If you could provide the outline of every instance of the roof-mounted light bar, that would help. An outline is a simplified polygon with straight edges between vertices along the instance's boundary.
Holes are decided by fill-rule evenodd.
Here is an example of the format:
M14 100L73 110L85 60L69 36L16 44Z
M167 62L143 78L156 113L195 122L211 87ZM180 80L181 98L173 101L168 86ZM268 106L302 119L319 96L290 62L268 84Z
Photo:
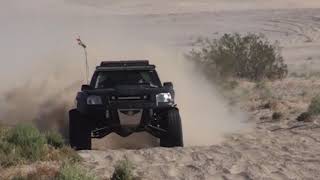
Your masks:
M149 61L147 60L128 60L124 61L102 61L100 65L100 67L121 67L138 66L147 66L149 65Z

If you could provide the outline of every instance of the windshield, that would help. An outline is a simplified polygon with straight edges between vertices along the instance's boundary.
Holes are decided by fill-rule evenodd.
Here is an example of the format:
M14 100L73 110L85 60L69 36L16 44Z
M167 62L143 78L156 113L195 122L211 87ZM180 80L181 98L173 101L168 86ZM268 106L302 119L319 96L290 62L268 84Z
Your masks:
M159 87L160 82L157 75L155 71L151 70L153 71L102 71L97 73L96 78L94 85L95 90L96 89L113 88L117 86L126 85L146 85Z

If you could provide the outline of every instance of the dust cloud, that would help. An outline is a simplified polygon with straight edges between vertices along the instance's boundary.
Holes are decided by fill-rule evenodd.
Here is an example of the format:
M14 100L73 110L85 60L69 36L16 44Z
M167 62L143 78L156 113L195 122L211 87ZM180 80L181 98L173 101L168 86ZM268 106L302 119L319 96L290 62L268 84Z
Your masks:
M133 47L122 48L121 54L115 54L111 56L120 59L138 59L139 56L143 59L150 59L152 63L157 65L159 74L163 81L173 81L176 90L178 107L180 108L182 118L185 143L188 146L208 145L216 143L220 141L224 134L229 133L236 132L247 126L243 122L246 118L244 114L233 112L227 104L216 92L211 82L202 76L201 72L197 72L197 68L182 58L182 53L171 53L171 50L163 48L147 48L142 51ZM32 78L23 85L16 88L9 89L8 93L4 93L4 99L2 102L1 115L2 123L13 125L21 122L25 123L32 122L43 131L52 130L57 130L67 136L68 119L67 114L68 110L73 107L73 101L82 81L75 81L69 85L63 78L56 77L62 74L66 76L72 74L76 74L77 71L71 72L71 69L62 71L57 74L51 72L55 69L43 68L47 70L38 81ZM123 138L113 134L108 137L101 140L95 140L93 145L100 149L101 147L118 148L134 148L156 146L158 141L146 133L133 134L128 138ZM99 61L90 64L97 64ZM43 78L48 78L45 80L40 80ZM65 65L61 64L61 67Z
M159 57L162 59L175 59L171 63L170 61L154 62L159 65L161 75L166 79L171 79L174 83L177 94L177 101L183 121L183 128L185 143L186 146L203 145L208 145L220 142L225 134L239 132L248 128L248 124L244 124L247 118L247 115L243 113L236 107L232 107L228 105L226 100L221 97L215 88L212 80L205 78L196 66L182 57L183 56L178 54L174 57L166 57L167 54Z
M226 133L238 132L248 127L244 122L248 117L235 107L230 107L224 99L220 97L211 81L207 79L199 72L195 66L184 59L183 54L188 48L184 41L192 35L208 34L211 30L196 24L188 24L188 22L197 22L197 17L182 18L180 22L175 19L164 11L159 16L145 15L151 4L145 6L135 5L131 3L119 6L116 2L107 7L103 6L96 7L91 5L79 4L73 1L52 1L48 0L41 2L41 8L37 8L36 1L23 2L17 1L8 2L7 6L0 6L1 14L6 13L0 20L4 27L0 33L2 56L0 74L1 85L0 112L0 123L12 125L18 123L34 122L41 130L48 130L55 129L67 135L68 122L67 111L73 107L73 103L76 93L84 81L83 54L82 49L75 43L75 39L79 33L88 47L91 74L99 62L103 60L126 59L150 59L152 63L157 65L162 81L173 81L177 95L177 102L180 109L183 122L184 139L187 146L209 145L219 142ZM149 143L153 144L157 141L151 137L133 135L134 141L120 143L123 139L112 135L113 139L107 138L97 142L108 146L121 147L132 147L127 143ZM210 1L203 1L193 4L187 1L182 5L177 0L177 13L184 10L189 12L202 11L201 7ZM135 12L130 15L125 15L117 12L118 7L124 12ZM155 9L164 10L161 5ZM104 7L110 11L104 12Z

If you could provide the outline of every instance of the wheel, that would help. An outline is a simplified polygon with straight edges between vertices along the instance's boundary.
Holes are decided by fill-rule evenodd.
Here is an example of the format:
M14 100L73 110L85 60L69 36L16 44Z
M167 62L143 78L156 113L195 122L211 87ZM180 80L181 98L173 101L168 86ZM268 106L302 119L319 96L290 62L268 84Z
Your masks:
M162 128L167 130L167 134L160 138L160 146L163 147L183 147L183 138L182 125L180 115L178 109L170 109L167 113L165 120L165 123L162 124Z
M85 118L75 109L69 111L69 142L72 148L76 149L77 150L90 150L91 148L91 132L90 127L86 118Z

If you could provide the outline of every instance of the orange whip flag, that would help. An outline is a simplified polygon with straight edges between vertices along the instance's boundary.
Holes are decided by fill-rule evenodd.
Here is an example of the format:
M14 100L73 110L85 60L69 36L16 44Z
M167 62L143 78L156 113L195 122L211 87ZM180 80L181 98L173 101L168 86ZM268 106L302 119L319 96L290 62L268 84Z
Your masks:
M88 47L81 41L80 37L79 35L77 39L76 39L78 43L78 45L82 46L84 48Z
M78 43L78 45L82 46L84 49L85 57L85 61L86 75L86 81L88 85L89 82L88 78L89 74L89 67L88 63L87 54L86 47L87 47L82 41L80 38L80 37L79 35L77 39L76 39Z

